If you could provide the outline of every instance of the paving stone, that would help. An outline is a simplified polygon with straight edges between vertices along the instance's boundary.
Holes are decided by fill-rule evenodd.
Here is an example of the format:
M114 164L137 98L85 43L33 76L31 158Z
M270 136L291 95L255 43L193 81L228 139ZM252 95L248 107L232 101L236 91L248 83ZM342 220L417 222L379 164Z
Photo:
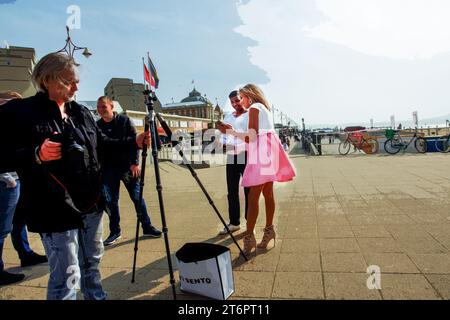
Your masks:
M446 300L450 300L450 275L437 275L427 274L426 277L432 285L438 292L442 297L442 298Z
M415 238L401 238L397 241L402 247L405 252L412 254L440 253L446 253L449 251L444 247L437 241L433 239Z
M367 253L365 252L386 253L402 253L403 249L401 245L392 238L358 238L358 243L361 248L362 252Z
M424 274L450 274L450 254L409 254L412 260Z
M272 293L272 289L274 284L275 274L274 272L258 272L242 271L234 272L235 291L235 296L243 296L255 298L255 299L266 298L266 299L270 297Z
M277 299L324 299L324 294L323 290L322 277L319 272L303 272L299 273L289 272L278 272L276 276L275 282L273 290L272 298Z
M306 239L303 238L299 239L287 239L283 240L282 247L282 253L314 253L319 252L319 241L316 239Z
M379 253L365 252L364 255L368 265L375 265L380 267L382 273L421 273L415 265L407 255L403 253Z
M318 253L310 253L290 254L286 254L284 253L280 255L277 270L279 272L315 272L321 271L320 256Z
M391 236L384 226L376 225L371 225L367 226L353 226L351 227L355 237L360 238L384 238L389 237Z
M327 299L338 300L358 300L362 299L367 300L381 300L380 293L376 290L368 290L367 283L368 275L359 273L324 273L324 281L326 296Z
M382 274L381 280L382 294L384 299L391 300L433 300L440 299L440 297L434 288L430 284L424 276L419 274Z
M352 229L349 225L338 226L332 225L321 225L318 230L319 238L353 238L354 236Z
M346 272L357 273L366 272L367 266L363 255L359 253L322 253L322 263L324 272Z
M335 239L320 239L320 246L321 252L343 253L360 252L360 249L355 239L353 238L337 238Z

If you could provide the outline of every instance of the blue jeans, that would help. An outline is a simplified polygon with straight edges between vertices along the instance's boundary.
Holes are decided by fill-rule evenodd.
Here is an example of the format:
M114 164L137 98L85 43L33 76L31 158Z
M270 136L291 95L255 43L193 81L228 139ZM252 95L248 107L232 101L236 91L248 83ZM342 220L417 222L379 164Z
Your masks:
M6 182L0 181L0 271L3 271L4 265L2 258L3 247L4 245L4 240L11 231L12 229L12 223L16 206L19 199L20 191L20 183L17 179L17 186L14 188L7 188Z
M103 191L106 203L106 210L109 216L110 224L110 232L113 234L118 234L121 232L120 223L119 200L120 182L123 182L135 207L136 212L138 212L139 205L140 183L140 179L133 179L128 172L123 173L123 171L111 168L105 168L103 172L104 183L103 187ZM145 200L143 198L140 221L144 229L145 228L151 226L151 221L147 211Z
M102 217L103 213L97 213L84 216L84 227L80 235L78 230L72 230L60 233L42 234L42 239L47 257L49 261L50 275L48 283L47 300L76 300L77 291L80 287L85 300L104 300L107 296L102 287L99 266L101 258L104 252L102 237L103 228L102 223ZM84 251L81 245L81 240L84 244Z

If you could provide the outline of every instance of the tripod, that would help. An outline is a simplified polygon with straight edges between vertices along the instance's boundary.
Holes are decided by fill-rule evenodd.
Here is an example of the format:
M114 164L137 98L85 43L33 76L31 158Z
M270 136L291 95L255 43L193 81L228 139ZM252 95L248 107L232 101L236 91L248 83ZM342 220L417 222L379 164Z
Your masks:
M160 173L159 169L158 154L159 137L158 136L155 118L154 107L154 103L157 99L155 93L150 90L144 90L146 107L147 105L148 114L145 120L145 132L151 131L151 142L152 154L154 162L154 166L156 181L156 188L157 190L164 236L166 252L170 276L170 282L172 289L174 300L176 300L175 282L172 264L168 235L168 229L166 224L164 204L162 192L162 187ZM135 276L139 236L139 225L141 220L142 210L143 196L145 173L147 154L147 147L144 142L142 153L142 161L140 183L139 206L137 220L133 264L132 283L135 283Z
M176 301L175 281L173 273L168 235L168 229L166 225L165 212L162 191L162 187L159 168L158 155L158 146L159 140L155 118L155 114L162 127L171 141L172 133L166 122L159 114L154 112L154 103L157 99L153 91L147 89L144 93L148 112L145 123L145 133L150 129L152 141L152 154L154 162L155 173L161 217L167 257L170 275L170 281L172 288L174 298ZM248 261L248 259L232 234L213 201L184 154L182 148L178 147L176 141L172 141L173 146L175 147L189 170L206 197L208 201L223 224L228 233L236 245L246 261ZM143 194L145 174L145 169L147 154L147 147L144 143L142 154L142 162L140 182L139 208L138 212L136 230L133 267L132 283L135 283L135 275L139 236L139 225L141 218L141 211L143 199Z

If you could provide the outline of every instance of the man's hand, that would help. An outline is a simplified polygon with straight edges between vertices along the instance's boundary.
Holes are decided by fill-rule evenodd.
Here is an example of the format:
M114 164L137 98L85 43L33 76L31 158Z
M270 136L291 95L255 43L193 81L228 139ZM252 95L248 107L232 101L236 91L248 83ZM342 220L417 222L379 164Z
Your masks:
M132 165L130 168L131 173L133 178L135 179L139 178L141 174L141 170L139 165Z
M234 128L229 124L221 123L217 123L217 128L222 134L226 134L227 129L228 130L232 130Z
M142 133L138 135L136 139L136 143L140 149L143 149L143 145L145 144L147 148L148 149L150 145L151 141L150 137L150 132L148 131L143 133Z
M41 161L46 162L60 160L62 156L61 151L61 143L53 142L49 140L51 139L46 139L39 149L39 157Z

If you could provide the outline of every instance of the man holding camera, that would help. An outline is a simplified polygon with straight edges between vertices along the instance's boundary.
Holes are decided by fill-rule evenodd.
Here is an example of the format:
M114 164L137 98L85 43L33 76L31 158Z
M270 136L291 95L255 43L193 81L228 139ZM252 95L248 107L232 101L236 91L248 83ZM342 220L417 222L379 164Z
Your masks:
M31 78L39 92L34 96L26 99L10 101L0 109L0 145L2 152L0 159L0 172L17 171L22 183L21 194L16 213L23 215L30 232L40 233L49 262L50 272L47 294L47 298L53 300L76 299L77 290L80 286L85 299L100 300L107 298L102 287L99 264L104 251L102 239L102 215L104 207L102 202L101 183L101 162L103 149L108 146L116 146L120 149L148 145L149 133L140 134L135 141L108 138L101 133L88 109L72 100L78 88L77 65L71 57L62 53L52 53L42 58L35 67Z
M143 230L143 235L147 237L160 238L162 233L152 225L147 210L146 204L144 198L140 209L139 207L140 185L140 174L139 157L138 148L121 150L118 154L118 150L114 148L105 148L104 152L103 171L103 190L106 203L106 207L110 221L110 235L104 242L104 246L109 246L121 238L119 203L119 198L120 182L123 182L135 207L136 211L140 214L140 220ZM110 138L116 139L135 140L136 136L136 130L128 117L124 115L119 115L113 111L114 106L112 100L106 96L101 96L97 102L97 108L98 114L102 117L97 122L98 126L103 133Z

